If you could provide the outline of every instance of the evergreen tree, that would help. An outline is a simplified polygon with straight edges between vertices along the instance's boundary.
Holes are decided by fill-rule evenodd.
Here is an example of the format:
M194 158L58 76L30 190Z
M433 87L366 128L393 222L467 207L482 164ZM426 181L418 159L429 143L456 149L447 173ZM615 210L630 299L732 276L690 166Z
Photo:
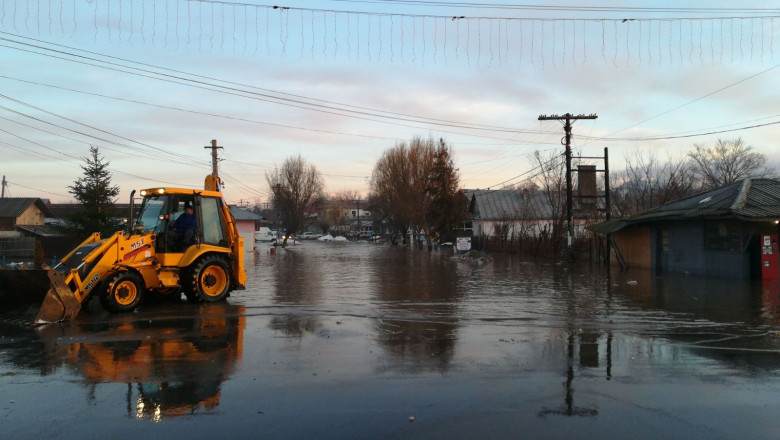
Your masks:
M85 237L94 232L100 232L103 237L109 236L121 228L122 224L117 218L116 211L114 207L115 199L119 193L119 187L111 184L111 177L108 167L110 162L105 162L100 155L97 147L90 146L90 157L84 158L85 165L80 166L85 174L68 187L70 192L82 206L81 210L72 215L69 219L74 233Z
M463 221L466 209L466 199L460 192L458 170L455 168L451 149L441 138L434 151L434 158L426 192L430 199L428 222L430 226L430 233L432 237L440 241L455 241L455 229L459 222Z

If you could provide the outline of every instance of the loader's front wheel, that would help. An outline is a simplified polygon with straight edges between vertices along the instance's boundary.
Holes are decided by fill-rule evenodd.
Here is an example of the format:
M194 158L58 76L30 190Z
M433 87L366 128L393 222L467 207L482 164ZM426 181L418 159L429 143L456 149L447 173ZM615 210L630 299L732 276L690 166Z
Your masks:
M143 295L144 287L143 281L140 276L132 272L125 271L116 273L104 284L105 289L101 298L101 303L105 309L111 312L128 312L133 310L139 305Z
M231 278L230 265L222 256L212 255L203 258L195 263L187 272L186 279L184 284L186 297L191 302L216 302L224 299L229 294L231 283Z

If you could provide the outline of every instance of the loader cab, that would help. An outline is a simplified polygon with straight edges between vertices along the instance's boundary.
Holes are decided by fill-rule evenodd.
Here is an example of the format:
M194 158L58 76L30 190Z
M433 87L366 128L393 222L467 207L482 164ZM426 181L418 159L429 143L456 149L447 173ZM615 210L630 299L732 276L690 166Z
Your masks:
M220 197L202 195L191 190L181 193L163 189L142 191L144 198L138 214L134 229L135 233L151 233L156 235L155 248L156 253L182 253L190 246L200 243L224 247L228 247L227 240L226 221L222 217L222 201ZM187 207L193 207L197 225L195 232L185 240L174 230L174 224L179 217L183 215Z

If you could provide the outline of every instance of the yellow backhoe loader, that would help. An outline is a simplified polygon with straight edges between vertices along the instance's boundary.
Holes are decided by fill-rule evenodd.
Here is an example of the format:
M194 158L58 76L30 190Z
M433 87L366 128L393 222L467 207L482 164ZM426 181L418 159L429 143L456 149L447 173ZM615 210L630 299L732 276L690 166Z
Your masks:
M134 310L146 295L177 296L183 292L190 302L215 302L225 299L233 289L245 289L246 278L243 244L234 220L221 194L221 181L215 173L207 176L203 190L160 187L139 191L143 200L138 213L134 215L134 191L131 195L130 214L127 229L105 238L98 233L93 234L66 256L47 274L51 283L35 322L42 323L70 320L76 317L83 303L96 296L106 310L113 312L126 312ZM188 209L194 210L196 228L190 234L181 234L174 230L174 221Z

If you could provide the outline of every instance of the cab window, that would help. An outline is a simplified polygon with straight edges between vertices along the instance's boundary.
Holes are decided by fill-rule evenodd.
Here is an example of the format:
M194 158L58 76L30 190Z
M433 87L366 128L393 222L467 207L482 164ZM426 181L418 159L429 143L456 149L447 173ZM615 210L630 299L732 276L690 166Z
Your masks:
M136 228L141 227L144 233L159 233L164 231L165 225L165 209L168 202L168 196L163 195L151 196L144 199L136 224Z
M225 246L225 234L223 228L223 222L220 213L220 206L219 199L208 197L201 198L201 210L203 229L203 242L207 244L219 246Z

